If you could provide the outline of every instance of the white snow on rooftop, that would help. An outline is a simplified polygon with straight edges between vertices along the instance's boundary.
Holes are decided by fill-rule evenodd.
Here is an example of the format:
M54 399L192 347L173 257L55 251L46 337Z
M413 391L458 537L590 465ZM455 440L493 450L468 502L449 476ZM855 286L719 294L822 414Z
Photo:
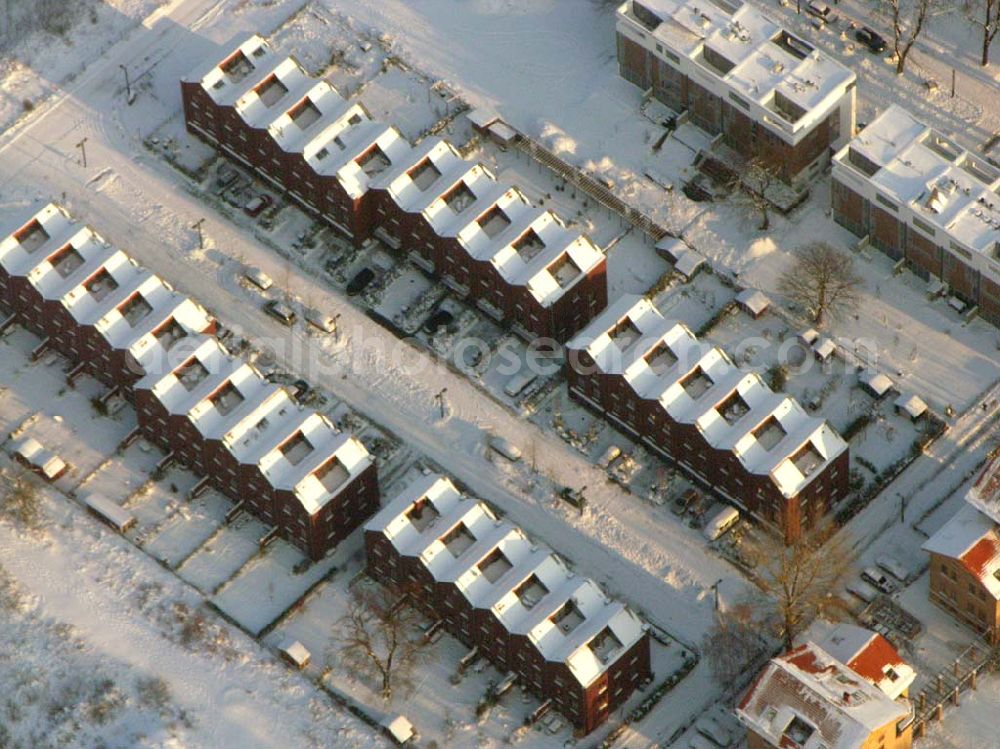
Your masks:
M997 523L1000 523L1000 455L988 461L973 486L966 495L966 501Z
M218 105L230 105L235 103L246 91L254 86L273 70L279 62L268 43L260 35L253 34L238 44L229 46L234 50L221 61L213 60L202 62L186 76L184 80L199 83Z
M552 551L532 543L521 530L495 516L483 502L461 495L448 478L432 475L417 480L383 508L365 526L366 531L383 534L402 555L418 558L437 581L454 583L474 608L490 609L510 632L525 634L546 660L565 663L583 686L588 685L643 636L642 622L622 604L608 599L593 581L576 576Z
M1000 600L1000 535L995 522L972 504L965 503L922 547L925 552L938 554L961 562L971 574L981 582L994 599Z

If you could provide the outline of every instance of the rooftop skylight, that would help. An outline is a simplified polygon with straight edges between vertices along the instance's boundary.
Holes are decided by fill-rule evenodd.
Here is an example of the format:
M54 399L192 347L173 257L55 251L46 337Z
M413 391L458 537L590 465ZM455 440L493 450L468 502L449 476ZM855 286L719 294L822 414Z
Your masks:
M573 601L569 600L562 605L549 619L565 636L569 634L585 621L585 618Z
M658 375L670 370L677 363L678 358L664 341L660 341L644 358L650 368Z
M464 182L459 183L445 194L442 198L447 206L455 213L459 214L471 205L476 199L475 195Z
M288 93L288 88L280 81L276 75L272 74L258 85L255 90L262 103L267 107L271 107L284 97Z
M512 223L504 212L499 206L495 205L477 219L477 223L486 235L491 239L504 231Z
M766 450L770 450L783 440L787 433L778 420L772 415L767 418L763 423L753 430L753 435L761 446Z
M695 400L700 397L712 387L713 381L702 368L698 366L680 381L682 387L691 399Z
M616 651L622 647L622 643L615 635L610 628L606 627L597 636L592 639L588 645L590 649L602 664L607 664Z
M136 293L128 300L123 304L118 307L118 311L130 326L134 327L152 312L152 307L141 294Z
M581 275L582 271L573 260L569 253L564 253L547 267L547 271L553 276L559 286L564 289L571 285L575 279Z

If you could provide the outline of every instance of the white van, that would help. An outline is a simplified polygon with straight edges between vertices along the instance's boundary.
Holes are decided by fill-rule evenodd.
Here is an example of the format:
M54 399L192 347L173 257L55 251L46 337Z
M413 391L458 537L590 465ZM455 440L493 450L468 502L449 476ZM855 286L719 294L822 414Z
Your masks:
M261 290L266 291L273 285L273 281L268 275L258 268L251 266L247 266L244 271L244 277Z
M707 540L713 541L719 538L739 522L740 514L738 510L734 507L726 506L717 512L707 524L702 531Z

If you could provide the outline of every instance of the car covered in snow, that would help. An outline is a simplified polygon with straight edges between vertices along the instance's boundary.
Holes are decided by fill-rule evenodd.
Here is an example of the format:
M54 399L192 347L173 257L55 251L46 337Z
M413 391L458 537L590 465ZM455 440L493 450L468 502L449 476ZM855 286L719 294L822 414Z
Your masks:
M273 281L268 275L258 268L249 265L243 272L244 277L260 290L265 291L273 286Z
M695 728L698 733L708 738L716 745L720 747L727 747L732 744L733 738L731 731L715 718L711 716L703 716L696 721Z
M884 573L875 567L867 567L862 571L861 576L863 580L873 586L881 592L890 595L897 590L896 584Z
M887 572L893 577L901 582L905 582L908 577L908 573L905 567L894 557L887 555L881 555L876 558L876 565L883 570Z
M308 308L304 314L304 318L309 324L326 333L334 333L336 330L336 322L333 317L318 310Z
M295 323L297 316L293 309L286 303L276 300L271 300L264 305L264 311L269 315L283 324L290 327Z

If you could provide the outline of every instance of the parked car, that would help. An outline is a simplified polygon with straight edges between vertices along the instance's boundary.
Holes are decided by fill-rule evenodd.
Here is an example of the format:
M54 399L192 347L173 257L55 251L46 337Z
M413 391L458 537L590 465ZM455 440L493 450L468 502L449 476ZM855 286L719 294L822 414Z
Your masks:
M688 749L715 749L713 743L700 733L694 732L688 738L687 745Z
M529 371L522 371L512 377L507 383L504 388L505 394L512 398L518 395L530 384L535 380L537 375L533 372Z
M870 584L883 593L887 594L891 594L895 592L897 588L895 583L884 573L875 567L868 567L863 570L861 574L862 579Z
M331 316L311 308L306 310L304 316L307 322L325 333L334 333L336 330L336 321Z
M879 54L885 51L887 47L886 40L879 34L871 28L865 26L855 30L855 37L858 42L862 44L873 54Z
M852 580L847 583L846 587L847 591L865 603L869 603L877 597L878 591L870 585L861 580Z
M246 203L243 210L249 217L256 217L269 207L273 203L273 199L270 195L262 194L253 198Z
M888 555L881 555L876 558L876 565L887 572L893 577L904 583L909 575L906 569L897 559Z
M733 742L733 736L729 729L724 726L714 718L709 716L703 716L696 721L695 728L698 733L706 737L719 747L727 747Z
M425 321L422 327L423 331L429 335L433 335L441 327L450 325L454 320L454 315L447 310L438 308Z
M215 184L220 191L234 183L237 179L240 176L234 167L226 163L222 163L217 170Z
M718 539L737 524L740 519L740 513L735 507L727 506L719 510L706 524L702 532L707 540L713 541Z
M807 13L821 20L827 24L834 24L837 20L837 16L827 4L818 0L813 0L808 4L806 9Z
M690 488L679 497L672 502L671 510L674 514L680 516L684 514L692 504L699 496L698 490Z
M375 279L375 273L371 268L365 267L360 270L348 283L346 287L346 292L348 296L354 296L359 294Z
M285 325L290 327L295 323L297 316L290 306L277 300L271 300L264 305L264 311L277 320Z
M273 281L268 275L258 268L250 266L244 270L244 277L260 289L264 291L268 290L273 285Z
M515 445L505 438L495 436L489 438L489 444L490 448L504 457L513 462L517 461L521 458L522 454L521 450Z

